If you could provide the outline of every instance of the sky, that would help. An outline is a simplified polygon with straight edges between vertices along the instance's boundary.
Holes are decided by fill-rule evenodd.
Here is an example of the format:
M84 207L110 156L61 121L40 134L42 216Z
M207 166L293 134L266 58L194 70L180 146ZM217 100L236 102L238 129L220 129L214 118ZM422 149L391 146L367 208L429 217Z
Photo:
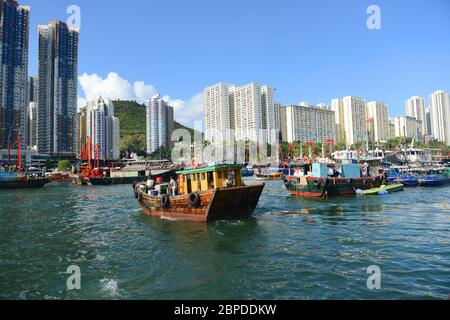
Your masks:
M192 126L194 120L202 120L202 92L205 87L221 82L243 85L252 82L271 85L276 88L275 101L286 104L297 104L302 101L330 104L332 99L351 95L388 103L391 117L405 114L404 100L415 95L426 97L436 90L450 91L450 0L343 0L339 1L325 0L231 0L223 1L201 0L137 0L119 1L97 0L19 0L20 5L31 5L30 50L30 75L37 75L37 26L53 19L68 20L67 7L77 4L81 13L80 26L79 71L80 78L79 103L99 95L109 98L133 99L142 102L158 92L175 106L175 119ZM371 15L366 12L370 5L378 5L381 13L381 29L370 30L366 24Z

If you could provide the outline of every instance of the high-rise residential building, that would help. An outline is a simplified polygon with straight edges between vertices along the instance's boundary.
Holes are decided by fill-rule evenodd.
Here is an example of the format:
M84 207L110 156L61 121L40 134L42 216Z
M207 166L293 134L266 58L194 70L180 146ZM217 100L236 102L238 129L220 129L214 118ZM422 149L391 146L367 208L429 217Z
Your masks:
M449 94L443 91L435 91L430 97L430 110L431 130L432 136L440 142L444 142L448 145L450 145L450 99Z
M234 87L220 82L219 84L209 87L204 90L204 104L205 138L208 141L212 143L221 143L227 141L232 138L229 135L230 131L229 130L234 128L235 117L234 110Z
M346 142L349 146L366 139L367 132L366 131L366 124L367 120L366 115L366 101L361 98L350 96L348 96L343 98L344 123L345 131Z
M79 33L77 29L69 28L66 23L59 21L52 21L47 25L39 25L39 81L38 104L38 130L37 139L38 153L75 156L77 152L77 100L78 78L78 45Z
M372 136L371 139L375 142L386 142L389 138L389 127L388 108L387 104L381 102L375 101L367 103L367 125L369 126L368 130Z
M28 90L28 74L29 16L30 8L25 6L20 6L15 0L0 0L0 149L6 149L9 147L16 149L18 145L18 137L20 132L22 149L28 145L28 98L27 94Z
M307 143L305 142L325 143L329 140L337 141L336 140L335 112L326 107L318 107L302 105L298 106L291 105L286 107L287 129L287 140L289 143L298 142Z
M431 123L431 110L432 109L428 108L426 110L426 123L427 121L426 130L427 128L426 135L428 136L432 136Z
M395 130L395 137L402 137L413 138L417 140L421 140L423 135L422 132L422 122L413 117L406 116L402 116L394 118Z
M422 131L423 135L427 135L428 133L426 114L425 99L421 97L415 96L410 98L405 102L406 114L406 116L412 117L422 122Z
M331 103L331 108L335 113L335 123L337 135L337 142L346 142L345 124L344 117L344 109L343 100L341 99L333 99Z
M120 159L120 152L119 148L120 140L120 124L119 120L115 115L114 105L112 101L107 99L98 98L88 102L85 106L80 109L78 117L79 121L79 137L78 139L80 144L86 143L88 137L90 140L92 157L98 153L98 158L101 160L116 160Z
M204 100L205 136L208 141L215 143L229 142L234 140L241 141L249 140L260 144L269 143L273 143L277 142L275 123L274 89L270 86L253 83L242 86L236 86L219 83L219 84L206 88L204 92Z
M287 140L287 125L286 110L286 106L282 105L283 104L276 103L275 105L274 103L275 113L275 129L277 130L279 143L280 142L286 142Z
M37 120L38 106L37 108L38 100L38 77L29 77L28 86L28 91L29 101L27 118L28 118L28 145L30 148L37 149Z
M147 101L146 108L147 150L147 154L152 154L162 147L167 148L171 147L171 137L174 126L174 114L173 107L169 106L167 102L162 99L159 95L155 95Z

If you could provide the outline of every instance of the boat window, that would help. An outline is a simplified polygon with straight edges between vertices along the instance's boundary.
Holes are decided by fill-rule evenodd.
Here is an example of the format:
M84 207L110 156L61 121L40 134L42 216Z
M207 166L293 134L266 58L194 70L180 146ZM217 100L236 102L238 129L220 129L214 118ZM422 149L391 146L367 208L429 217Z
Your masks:
M201 178L203 181L206 180L206 174L204 173L203 172Z
M197 177L196 174L193 174L192 176L192 180L195 181L197 181Z
M219 180L223 178L222 171L218 171L218 178Z

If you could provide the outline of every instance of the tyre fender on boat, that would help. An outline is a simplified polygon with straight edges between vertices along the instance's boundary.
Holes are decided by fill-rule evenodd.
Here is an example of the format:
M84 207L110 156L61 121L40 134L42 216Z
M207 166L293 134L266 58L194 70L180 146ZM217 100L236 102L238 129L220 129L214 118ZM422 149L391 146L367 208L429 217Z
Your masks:
M161 200L161 205L163 209L168 209L170 205L170 199L168 195L167 194L163 194L165 195L162 195Z
M322 187L322 183L321 180L317 179L313 181L314 186L318 188L319 189L323 188Z
M191 205L195 207L199 207L200 205L200 196L198 192L193 192L195 193L191 193L189 197Z

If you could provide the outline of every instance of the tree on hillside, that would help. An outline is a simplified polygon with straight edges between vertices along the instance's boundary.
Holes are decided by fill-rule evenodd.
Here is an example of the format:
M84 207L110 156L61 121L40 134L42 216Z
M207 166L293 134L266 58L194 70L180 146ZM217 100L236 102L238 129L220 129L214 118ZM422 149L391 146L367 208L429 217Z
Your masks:
M58 162L57 168L59 172L65 172L71 169L71 162L68 160L62 160Z
M121 153L126 153L124 152L132 153L136 153L139 155L145 155L146 153L146 142L145 135L137 134L135 135L131 135L123 137L121 139L120 145L120 149Z

